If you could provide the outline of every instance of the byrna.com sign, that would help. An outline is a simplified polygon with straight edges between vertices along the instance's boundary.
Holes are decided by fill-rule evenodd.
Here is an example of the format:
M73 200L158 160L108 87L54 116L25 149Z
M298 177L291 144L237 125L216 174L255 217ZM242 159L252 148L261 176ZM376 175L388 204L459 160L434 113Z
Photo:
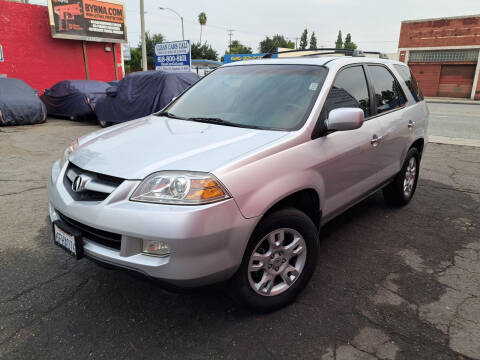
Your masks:
M191 65L191 49L189 40L185 40L183 41L178 41L161 43L155 44L155 69L157 70L169 72L189 72Z

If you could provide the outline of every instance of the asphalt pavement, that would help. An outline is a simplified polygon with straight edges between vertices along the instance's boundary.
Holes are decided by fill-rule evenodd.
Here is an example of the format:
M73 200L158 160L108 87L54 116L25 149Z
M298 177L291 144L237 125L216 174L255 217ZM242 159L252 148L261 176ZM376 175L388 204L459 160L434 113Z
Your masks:
M325 226L321 232L321 250L318 267L310 283L295 303L279 311L265 315L253 314L238 306L218 287L182 293L171 293L163 290L156 284L122 271L104 269L85 259L77 262L53 244L48 214L46 187L51 165L76 136L98 129L96 125L51 119L47 124L0 129L0 359L264 359L293 358L323 359L480 359L480 148L461 146L429 144L424 155L417 192L409 205L402 208L388 207L380 194L375 194ZM431 123L432 132L437 131L438 115ZM446 114L436 108L430 107L433 113Z

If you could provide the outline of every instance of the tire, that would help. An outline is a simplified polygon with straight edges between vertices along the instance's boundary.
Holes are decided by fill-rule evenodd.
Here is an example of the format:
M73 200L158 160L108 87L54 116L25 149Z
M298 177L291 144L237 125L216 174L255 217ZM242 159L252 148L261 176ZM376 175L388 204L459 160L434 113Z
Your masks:
M105 128L111 125L111 124L112 123L108 122L98 119L98 121L99 125L103 128Z
M415 148L411 148L408 152L401 170L396 176L392 182L383 189L383 196L387 203L398 206L403 206L409 203L415 192L419 174L420 156L418 150ZM414 173L412 176L412 169Z
M241 265L229 283L229 290L234 300L256 312L269 312L283 307L293 301L306 285L314 272L318 256L319 242L318 231L311 219L305 213L293 208L286 208L277 211L267 216L258 224L247 245ZM253 266L260 270L252 271ZM251 257L256 252L256 258ZM283 243L281 235L283 231Z

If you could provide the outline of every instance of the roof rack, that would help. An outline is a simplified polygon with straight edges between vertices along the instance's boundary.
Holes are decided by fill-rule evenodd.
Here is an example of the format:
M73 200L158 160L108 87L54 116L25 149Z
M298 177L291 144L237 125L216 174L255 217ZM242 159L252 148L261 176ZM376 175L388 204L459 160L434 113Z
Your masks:
M374 54L379 55L379 58L382 59L389 59L387 55L387 54L381 52L367 51L362 52L365 54Z
M271 52L264 55L263 58L271 58L273 55L289 53L304 52L316 52L312 54L302 55L303 56L313 56L331 54L343 54L346 56L361 57L365 57L364 53L360 50L354 49L349 49L327 48L316 48L314 49L304 49L306 50L298 49L291 50L276 52ZM327 53L321 53L326 51L330 51Z

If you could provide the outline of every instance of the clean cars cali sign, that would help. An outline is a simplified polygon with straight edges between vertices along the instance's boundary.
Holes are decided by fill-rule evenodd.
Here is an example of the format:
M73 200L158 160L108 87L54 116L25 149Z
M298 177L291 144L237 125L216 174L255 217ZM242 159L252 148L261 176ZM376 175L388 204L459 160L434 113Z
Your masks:
M155 44L155 69L157 70L169 72L189 72L191 65L191 49L189 40L168 42Z

